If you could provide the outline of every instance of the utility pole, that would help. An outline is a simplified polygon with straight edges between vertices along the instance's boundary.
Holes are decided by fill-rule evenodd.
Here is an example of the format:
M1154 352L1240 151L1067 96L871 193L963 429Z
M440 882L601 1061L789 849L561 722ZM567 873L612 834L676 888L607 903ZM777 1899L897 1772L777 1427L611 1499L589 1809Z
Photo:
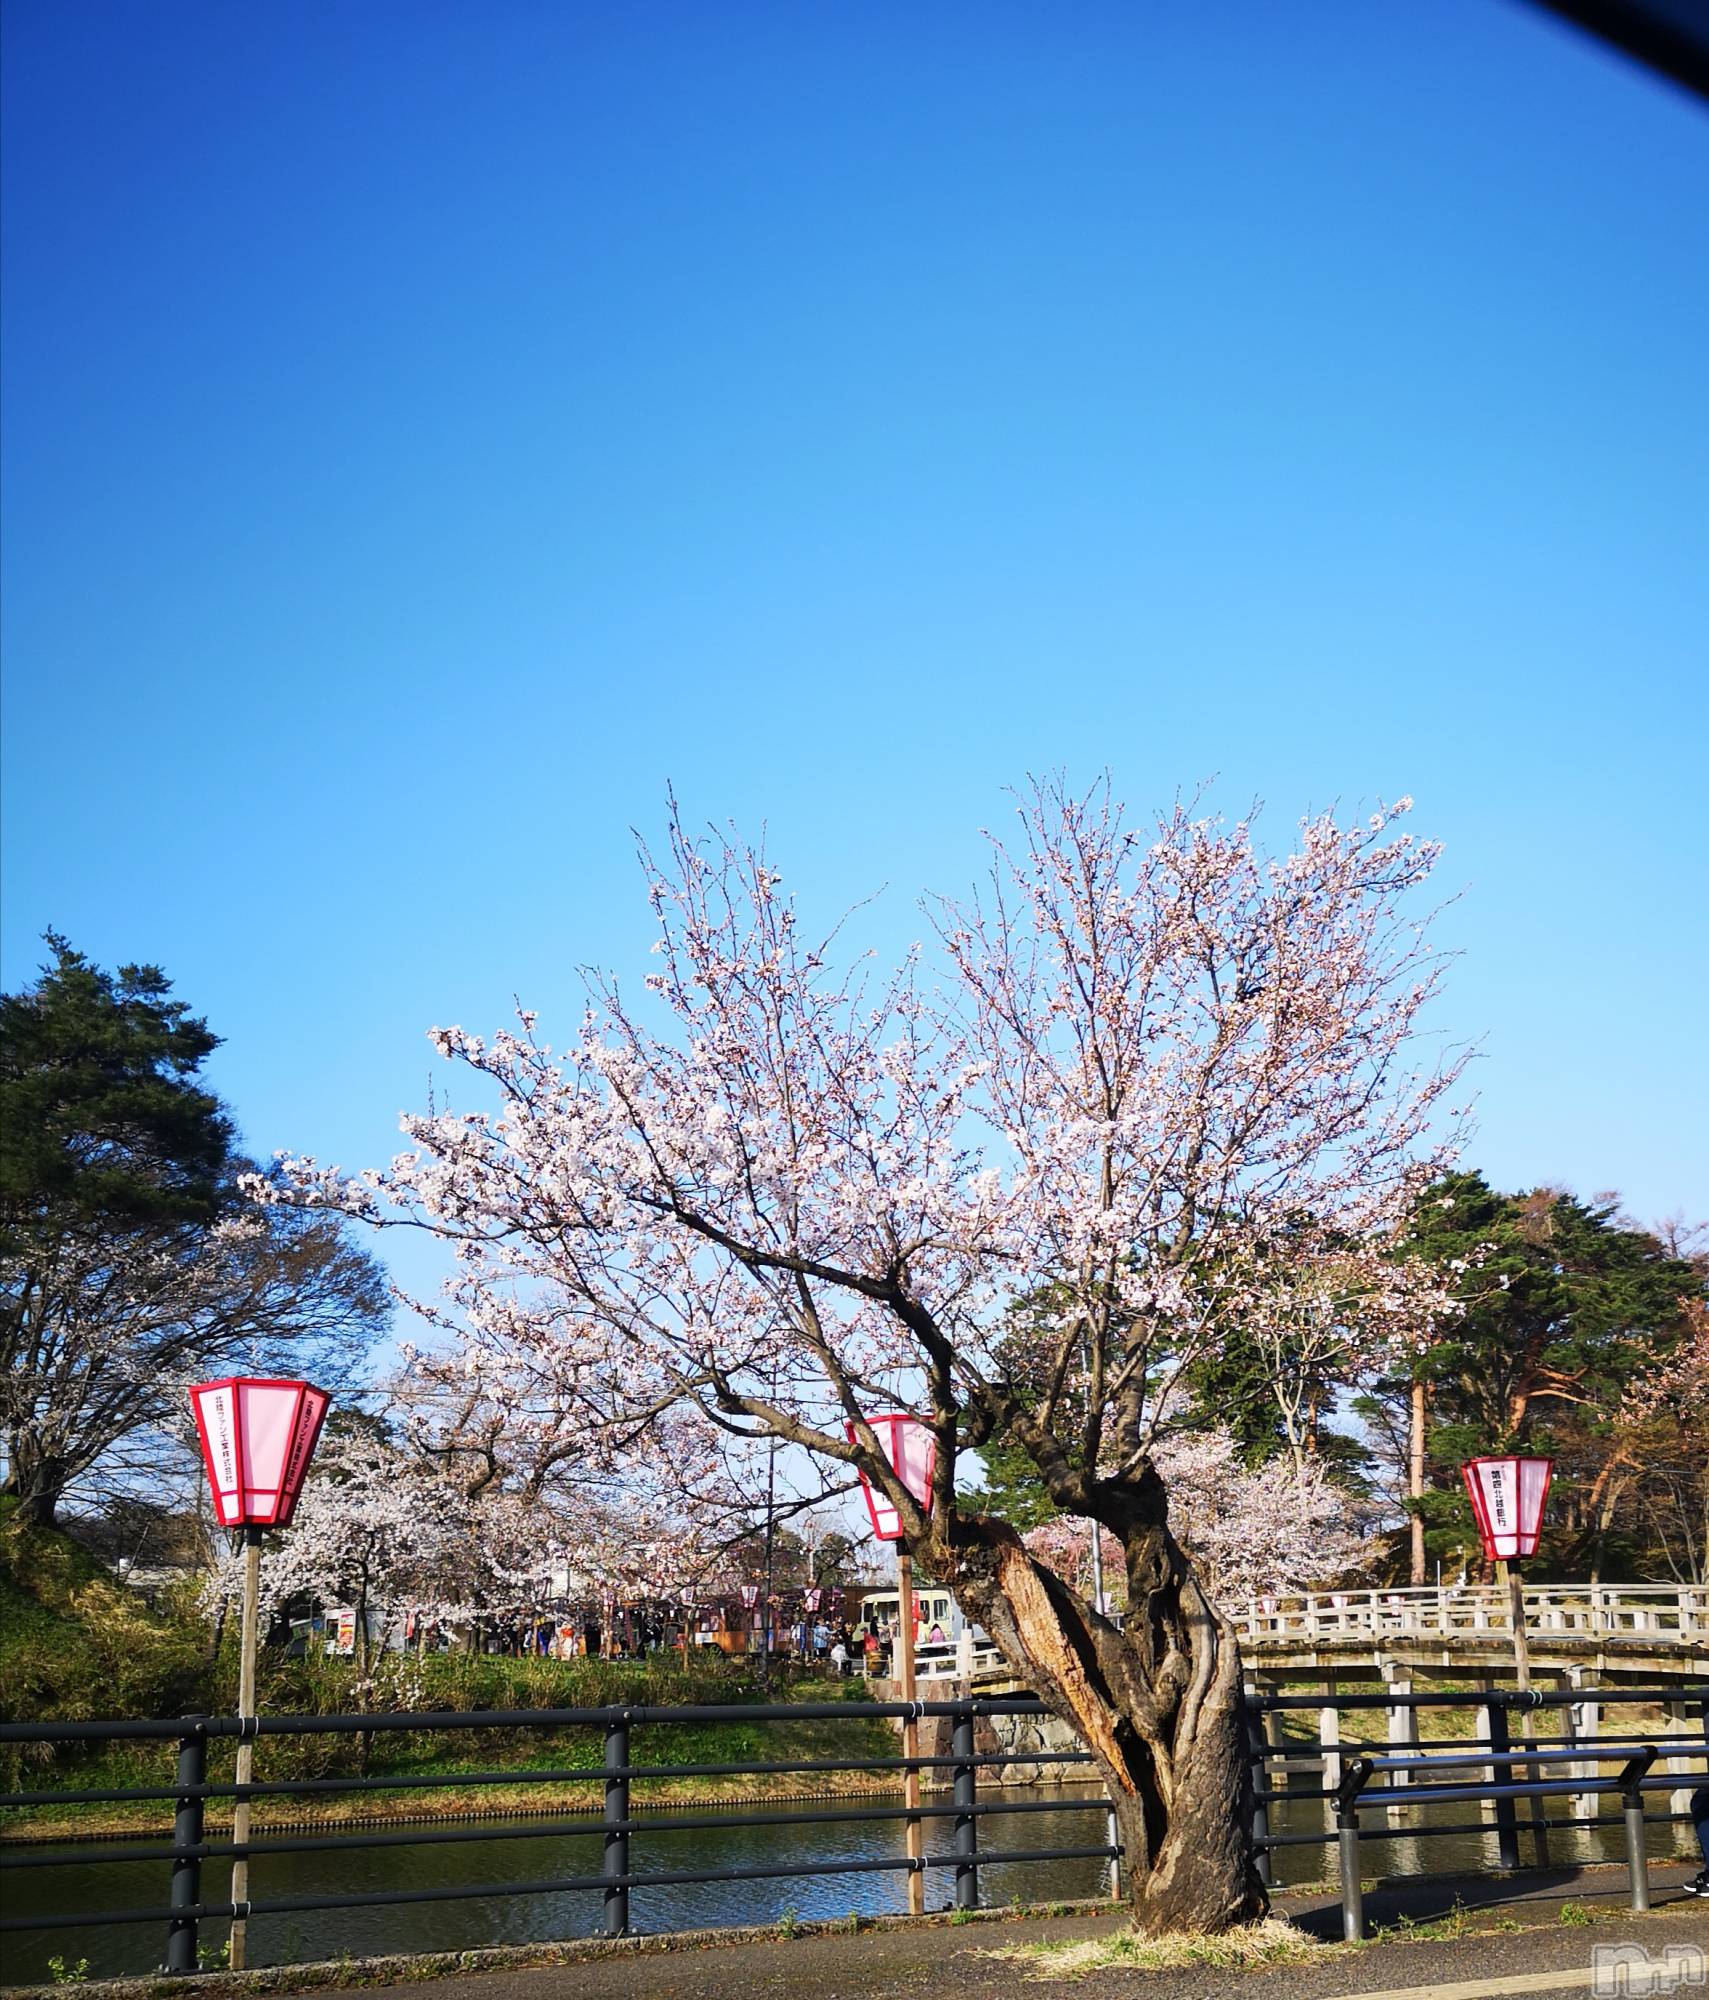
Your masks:
M775 1540L775 1463L776 1443L774 1438L768 1441L767 1489L761 1631L762 1637L761 1681L764 1688L769 1689L771 1665L773 1576Z
M1094 1608L1102 1616L1107 1612L1101 1544L1101 1525L1095 1518L1091 1523L1091 1561ZM1092 1375L1089 1337L1082 1331L1083 1365L1086 1371L1088 1400L1092 1393ZM1096 1480L1096 1467L1086 1468L1088 1480Z
M1426 1457L1425 1446L1427 1408L1425 1380L1418 1374L1411 1384L1409 1403L1408 1484L1411 1513L1409 1528L1410 1548L1410 1581L1414 1587L1426 1585L1427 1579L1425 1529L1422 1507L1425 1484Z

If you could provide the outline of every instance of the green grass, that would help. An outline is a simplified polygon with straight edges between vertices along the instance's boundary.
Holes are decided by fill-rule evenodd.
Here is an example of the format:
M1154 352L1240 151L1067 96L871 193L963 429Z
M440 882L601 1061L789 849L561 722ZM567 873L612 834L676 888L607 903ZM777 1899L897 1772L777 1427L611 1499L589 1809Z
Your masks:
M445 1779L443 1783L261 1802L255 1809L256 1824L427 1815L449 1811L522 1812L582 1806L598 1809L603 1742L598 1730L575 1728L470 1733L376 1732L366 1776ZM764 1727L736 1722L633 1732L631 1761L663 1766L894 1756L896 1741L885 1723L855 1717ZM727 1777L667 1776L633 1783L636 1804L766 1798L811 1792L873 1790L888 1782L882 1774L840 1772ZM112 1744L101 1753L19 1773L18 1783L31 1789L123 1788L169 1784L172 1773L172 1744ZM31 1807L5 1816L6 1831L33 1835L166 1827L171 1807L165 1803ZM254 1770L259 1781L356 1774L360 1739L261 1738ZM459 1774L496 1769L566 1773L501 1786L458 1787ZM220 1743L209 1750L208 1776L217 1781L231 1777L233 1748ZM226 1824L226 1813L217 1803L209 1807L210 1832Z
M0 1501L0 1713L6 1720L79 1719L186 1712L205 1694L209 1675L207 1635L186 1622L156 1617L94 1558L63 1534L21 1526L12 1500Z
M233 1712L238 1661L230 1635L216 1653L210 1627L187 1604L158 1617L67 1536L20 1526L9 1503L0 1512L0 1712L9 1720L131 1718ZM761 1697L740 1663L699 1652L638 1662L566 1661L467 1654L383 1655L360 1693L352 1662L264 1652L258 1682L262 1713L519 1710L630 1705L753 1704ZM447 1778L449 1788L420 1787L272 1803L256 1808L257 1821L309 1816L327 1818L571 1804L598 1798L598 1787L584 1779L449 1792L457 1774L483 1770L596 1771L604 1757L598 1728L544 1726L450 1731L375 1731L368 1736L262 1738L255 1773L263 1781L356 1775ZM634 1729L631 1761L665 1766L895 1755L897 1746L886 1724L855 1717L772 1726L740 1721ZM176 1746L168 1741L76 1746L9 1745L0 1759L0 1790L127 1789L170 1783ZM795 1777L637 1781L637 1800L773 1795L786 1790L863 1789L883 1780L854 1773ZM159 1826L170 1813L167 1805L67 1805L5 1814L8 1831L87 1831ZM860 1699L863 1684L807 1682L777 1690L774 1699ZM209 1749L209 1778L230 1777L233 1746L218 1742Z
M1401 1914L1392 1925L1373 1926L1369 1942L1404 1940L1424 1942L1449 1941L1490 1932L1517 1932L1523 1927L1519 1920L1510 1916L1494 1916L1469 1910L1457 1896L1449 1912L1436 1919L1420 1919Z
M1443 1693L1464 1695L1464 1705L1425 1706L1415 1711L1420 1744L1424 1747L1478 1736L1482 1691L1462 1677L1436 1676L1417 1671L1411 1678L1416 1693ZM1363 1748L1392 1749L1387 1736L1387 1710L1379 1707L1340 1710L1341 1736L1339 1747L1344 1751ZM1325 1696L1312 1707L1281 1711L1281 1731L1285 1744L1315 1742L1319 1725L1318 1707L1335 1707L1335 1697ZM1605 1736L1643 1725L1660 1713L1654 1703L1604 1702L1602 1731ZM1546 1708L1536 1712L1535 1726L1539 1735L1560 1733L1559 1709ZM1345 1694L1378 1692L1374 1683L1348 1678ZM1510 1725L1515 1742L1521 1736L1520 1717L1514 1713ZM1288 1683L1281 1690L1289 1694L1307 1692L1306 1685Z

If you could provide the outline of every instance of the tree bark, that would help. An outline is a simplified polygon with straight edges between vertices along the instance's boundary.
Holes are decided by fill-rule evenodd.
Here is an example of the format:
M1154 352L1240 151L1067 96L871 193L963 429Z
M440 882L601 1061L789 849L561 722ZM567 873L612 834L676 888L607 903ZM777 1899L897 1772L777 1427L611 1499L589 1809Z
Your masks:
M1232 1624L1210 1604L1168 1530L1161 1482L1148 1467L1137 1481L1098 1487L1101 1509L1125 1547L1130 1606L1125 1631L1098 1614L1026 1551L1010 1526L988 1517L957 1517L950 1550L921 1549L921 1566L953 1588L959 1601L1050 1708L1075 1728L1093 1754L1110 1791L1122 1847L1123 1880L1135 1925L1146 1933L1214 1933L1263 1914L1268 1905L1252 1852L1252 1781L1246 1753L1240 1656Z
M39 1528L51 1528L56 1525L57 1508L67 1482L67 1472L64 1464L50 1455L39 1451L28 1437L15 1434L8 1441L9 1470L4 1489L6 1495L16 1500L15 1518L23 1525Z

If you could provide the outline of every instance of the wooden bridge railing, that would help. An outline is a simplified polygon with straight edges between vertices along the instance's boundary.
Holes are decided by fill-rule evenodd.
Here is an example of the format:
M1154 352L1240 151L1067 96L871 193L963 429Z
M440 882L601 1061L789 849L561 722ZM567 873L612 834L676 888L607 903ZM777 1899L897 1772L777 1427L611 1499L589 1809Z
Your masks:
M1500 1634L1510 1629L1506 1594L1488 1586L1467 1585L1400 1589L1372 1589L1283 1594L1252 1598L1236 1617L1243 1639L1255 1644L1324 1639ZM1654 1645L1709 1648L1709 1586L1660 1584L1526 1584L1523 1591L1527 1631L1540 1636L1641 1639Z

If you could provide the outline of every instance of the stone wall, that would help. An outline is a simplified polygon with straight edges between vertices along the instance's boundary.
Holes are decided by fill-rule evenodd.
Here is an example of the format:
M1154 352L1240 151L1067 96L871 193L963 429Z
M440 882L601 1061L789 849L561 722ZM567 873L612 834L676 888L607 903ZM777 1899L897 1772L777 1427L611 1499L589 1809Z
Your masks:
M1015 1755L1019 1761L1004 1767L980 1766L980 1785L1001 1783L1016 1786L1055 1784L1092 1777L1092 1766L1031 1761L1041 1753L1084 1749L1084 1742L1070 1726L1053 1715L1000 1713L975 1718L975 1752L979 1755ZM953 1719L943 1716L926 1716L918 1723L920 1755L927 1757L952 1755ZM1025 1691L1013 1685L999 1687L983 1683L972 1689L963 1681L934 1680L928 1693L921 1689L921 1699L958 1700L975 1693L984 1697ZM884 1702L902 1700L898 1682L875 1679L868 1684L872 1700ZM950 1770L942 1768L923 1773L921 1782L926 1789L947 1789L953 1780ZM899 1737L903 1724L897 1719L893 1725Z

